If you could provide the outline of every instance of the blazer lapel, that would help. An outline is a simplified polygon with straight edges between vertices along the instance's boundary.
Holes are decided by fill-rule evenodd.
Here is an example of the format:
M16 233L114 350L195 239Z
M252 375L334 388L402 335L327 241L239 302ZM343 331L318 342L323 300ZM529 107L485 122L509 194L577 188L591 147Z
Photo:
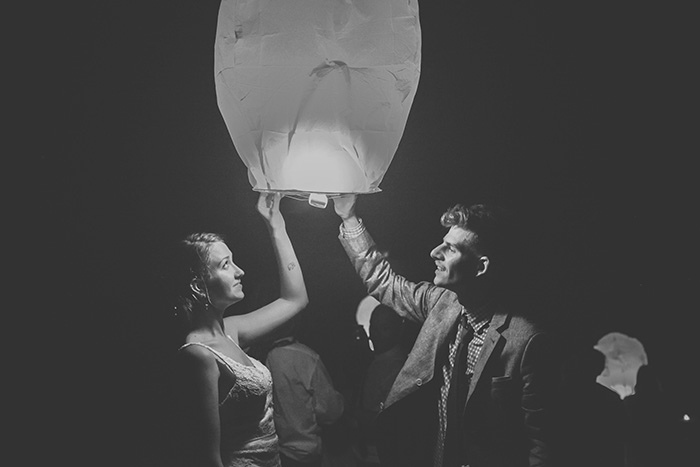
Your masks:
M442 368L438 358L454 334L461 311L461 305L453 305L433 314L425 321L412 350L394 382L385 402L385 407L388 407L414 391L420 386L432 380L436 369Z
M500 342L506 339L501 335L501 331L506 327L508 315L501 310L497 310L494 314L485 338L483 347L475 366L473 375L471 379L465 406L469 401L484 370L485 366L494 350Z

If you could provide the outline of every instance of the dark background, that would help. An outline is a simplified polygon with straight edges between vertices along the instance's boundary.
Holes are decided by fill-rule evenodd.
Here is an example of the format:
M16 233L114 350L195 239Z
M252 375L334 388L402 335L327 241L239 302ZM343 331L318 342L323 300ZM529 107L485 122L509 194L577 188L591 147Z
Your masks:
M478 0L452 2L420 1L423 47L421 79L404 136L377 194L361 196L358 209L378 243L388 250L397 270L413 280L431 280L433 267L428 254L444 234L438 216L453 203L499 202L522 214L532 260L527 282L542 307L550 310L568 343L593 343L606 332L619 331L642 340L677 414L698 416L695 332L690 325L696 311L697 212L693 200L698 150L690 119L697 110L691 68L689 15L667 3L661 10L641 3ZM48 374L55 391L48 405L60 411L43 427L55 437L68 419L81 429L56 447L80 465L168 466L172 414L167 403L167 364L174 345L169 317L158 301L152 275L163 244L192 230L227 233L238 264L246 271L246 298L233 313L251 310L275 288L274 261L265 228L254 209L256 199L218 110L213 81L213 49L218 1L159 1L78 2L49 6L32 32L39 39L36 78L47 94L41 107L30 109L40 145L41 249L49 251L53 266L42 326L57 340L57 357ZM352 329L355 306L365 294L336 238L339 221L329 205L324 211L287 198L281 206L307 281L311 302L305 316L314 344L339 379L346 356L343 345Z

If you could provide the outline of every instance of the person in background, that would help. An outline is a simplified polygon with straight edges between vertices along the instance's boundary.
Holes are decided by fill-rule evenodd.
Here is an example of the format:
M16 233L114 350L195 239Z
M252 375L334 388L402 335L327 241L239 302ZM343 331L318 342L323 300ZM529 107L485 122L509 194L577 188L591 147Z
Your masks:
M323 450L322 436L324 428L338 421L343 413L345 406L343 397L335 388L332 380L319 354L315 350L297 340L298 319L283 327L284 331L281 336L274 341L267 355L265 364L271 372L273 383L274 420L279 440L282 467L321 467Z
M267 225L278 265L279 297L261 308L248 313L224 317L225 310L244 299L242 279L244 272L234 261L234 255L220 234L208 233L191 234L182 240L169 258L168 279L169 295L186 328L184 343L177 353L175 367L176 410L181 421L183 437L181 443L185 464L194 467L280 467L278 440L273 419L272 380L269 370L259 361L250 357L242 350L289 320L307 306L308 299L302 272L286 229L280 206L282 195L261 192L256 208Z
M404 320L400 317L390 308L385 305L380 304L375 307L370 316L369 337L373 347L373 357L367 369L361 388L360 396L355 410L356 428L357 433L355 450L359 467L380 467L380 463L377 447L378 437L376 425L376 418L382 409L384 402L395 379L405 362L410 348L406 345Z
M343 326L340 333L334 336L333 343L336 351L334 365L334 379L337 389L343 394L346 408L338 421L325 429L323 435L324 447L322 467L357 467L357 461L354 449L357 443L357 436L355 412L360 395L362 384L367 368L373 357L368 334L362 324L354 320L354 324L347 323L347 327ZM349 311L356 309L356 304L350 305L346 304L339 304L339 308Z
M414 283L395 273L386 257L377 247L356 212L357 195L344 195L333 199L335 211L342 220L339 237L342 245L370 295L404 318L422 324L415 344L386 398L377 420L381 435L379 455L383 467L436 466L509 467L549 465L551 448L550 409L554 391L557 386L559 365L553 339L541 324L534 320L526 303L513 298L512 266L520 251L514 247L514 239L528 232L516 229L497 209L482 205L455 205L442 215L440 223L449 230L430 254L436 265L433 281Z
M629 421L630 432L628 438L626 467L649 467L673 464L674 455L676 448L672 445L673 429L673 422L671 412L671 406L653 369L648 363L638 369L634 393L626 397L623 401Z
M563 365L563 375L561 389L558 394L556 406L557 447L555 459L562 467L625 467L625 444L629 428L623 402L618 393L597 382L597 377L604 371L606 359L605 355L591 345L572 354Z

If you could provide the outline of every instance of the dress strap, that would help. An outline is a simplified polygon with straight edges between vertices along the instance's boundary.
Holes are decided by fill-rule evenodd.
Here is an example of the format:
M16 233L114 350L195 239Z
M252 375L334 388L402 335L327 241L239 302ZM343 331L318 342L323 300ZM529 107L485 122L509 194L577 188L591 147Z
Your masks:
M187 343L180 347L179 351L191 345L196 345L207 349L213 353L218 359L224 363L231 373L236 373L231 365L227 360L225 355L213 348L205 344L198 342L190 342L192 343Z
M231 336L227 334L226 337L233 342L234 345L242 352L245 357L245 358L249 363L245 363L235 362L237 363L247 367L256 367L256 365L254 359L249 356L240 346Z

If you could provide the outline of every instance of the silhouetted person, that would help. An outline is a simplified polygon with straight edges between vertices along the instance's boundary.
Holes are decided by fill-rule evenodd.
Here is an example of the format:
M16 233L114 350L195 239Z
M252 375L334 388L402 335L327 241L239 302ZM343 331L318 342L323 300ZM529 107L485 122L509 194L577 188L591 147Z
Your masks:
M642 365L638 371L634 394L625 398L624 402L630 422L630 432L627 451L627 467L647 467L664 465L668 461L669 443L672 428L670 415L668 411L668 403L664 399L664 395L660 384L649 365Z
M557 465L564 467L625 467L625 440L628 427L623 403L618 393L599 383L595 379L604 371L606 358L604 354L592 347L572 355L564 369L564 376L556 412L557 419L555 430L557 437Z
M372 311L369 328L369 337L373 346L373 357L366 371L359 398L355 411L357 434L356 453L360 467L380 466L377 448L376 418L383 407L384 402L395 379L405 362L409 351L403 340L404 323L402 318L388 306L380 304Z
M338 382L337 387L344 396L347 408L339 420L324 430L323 439L324 437L323 467L356 467L356 461L353 449L356 443L357 435L353 410L351 409L357 405L363 378L367 368L373 356L369 343L369 338L363 326L358 323L339 335L335 342L336 346L343 351L338 364L342 371L336 373Z

